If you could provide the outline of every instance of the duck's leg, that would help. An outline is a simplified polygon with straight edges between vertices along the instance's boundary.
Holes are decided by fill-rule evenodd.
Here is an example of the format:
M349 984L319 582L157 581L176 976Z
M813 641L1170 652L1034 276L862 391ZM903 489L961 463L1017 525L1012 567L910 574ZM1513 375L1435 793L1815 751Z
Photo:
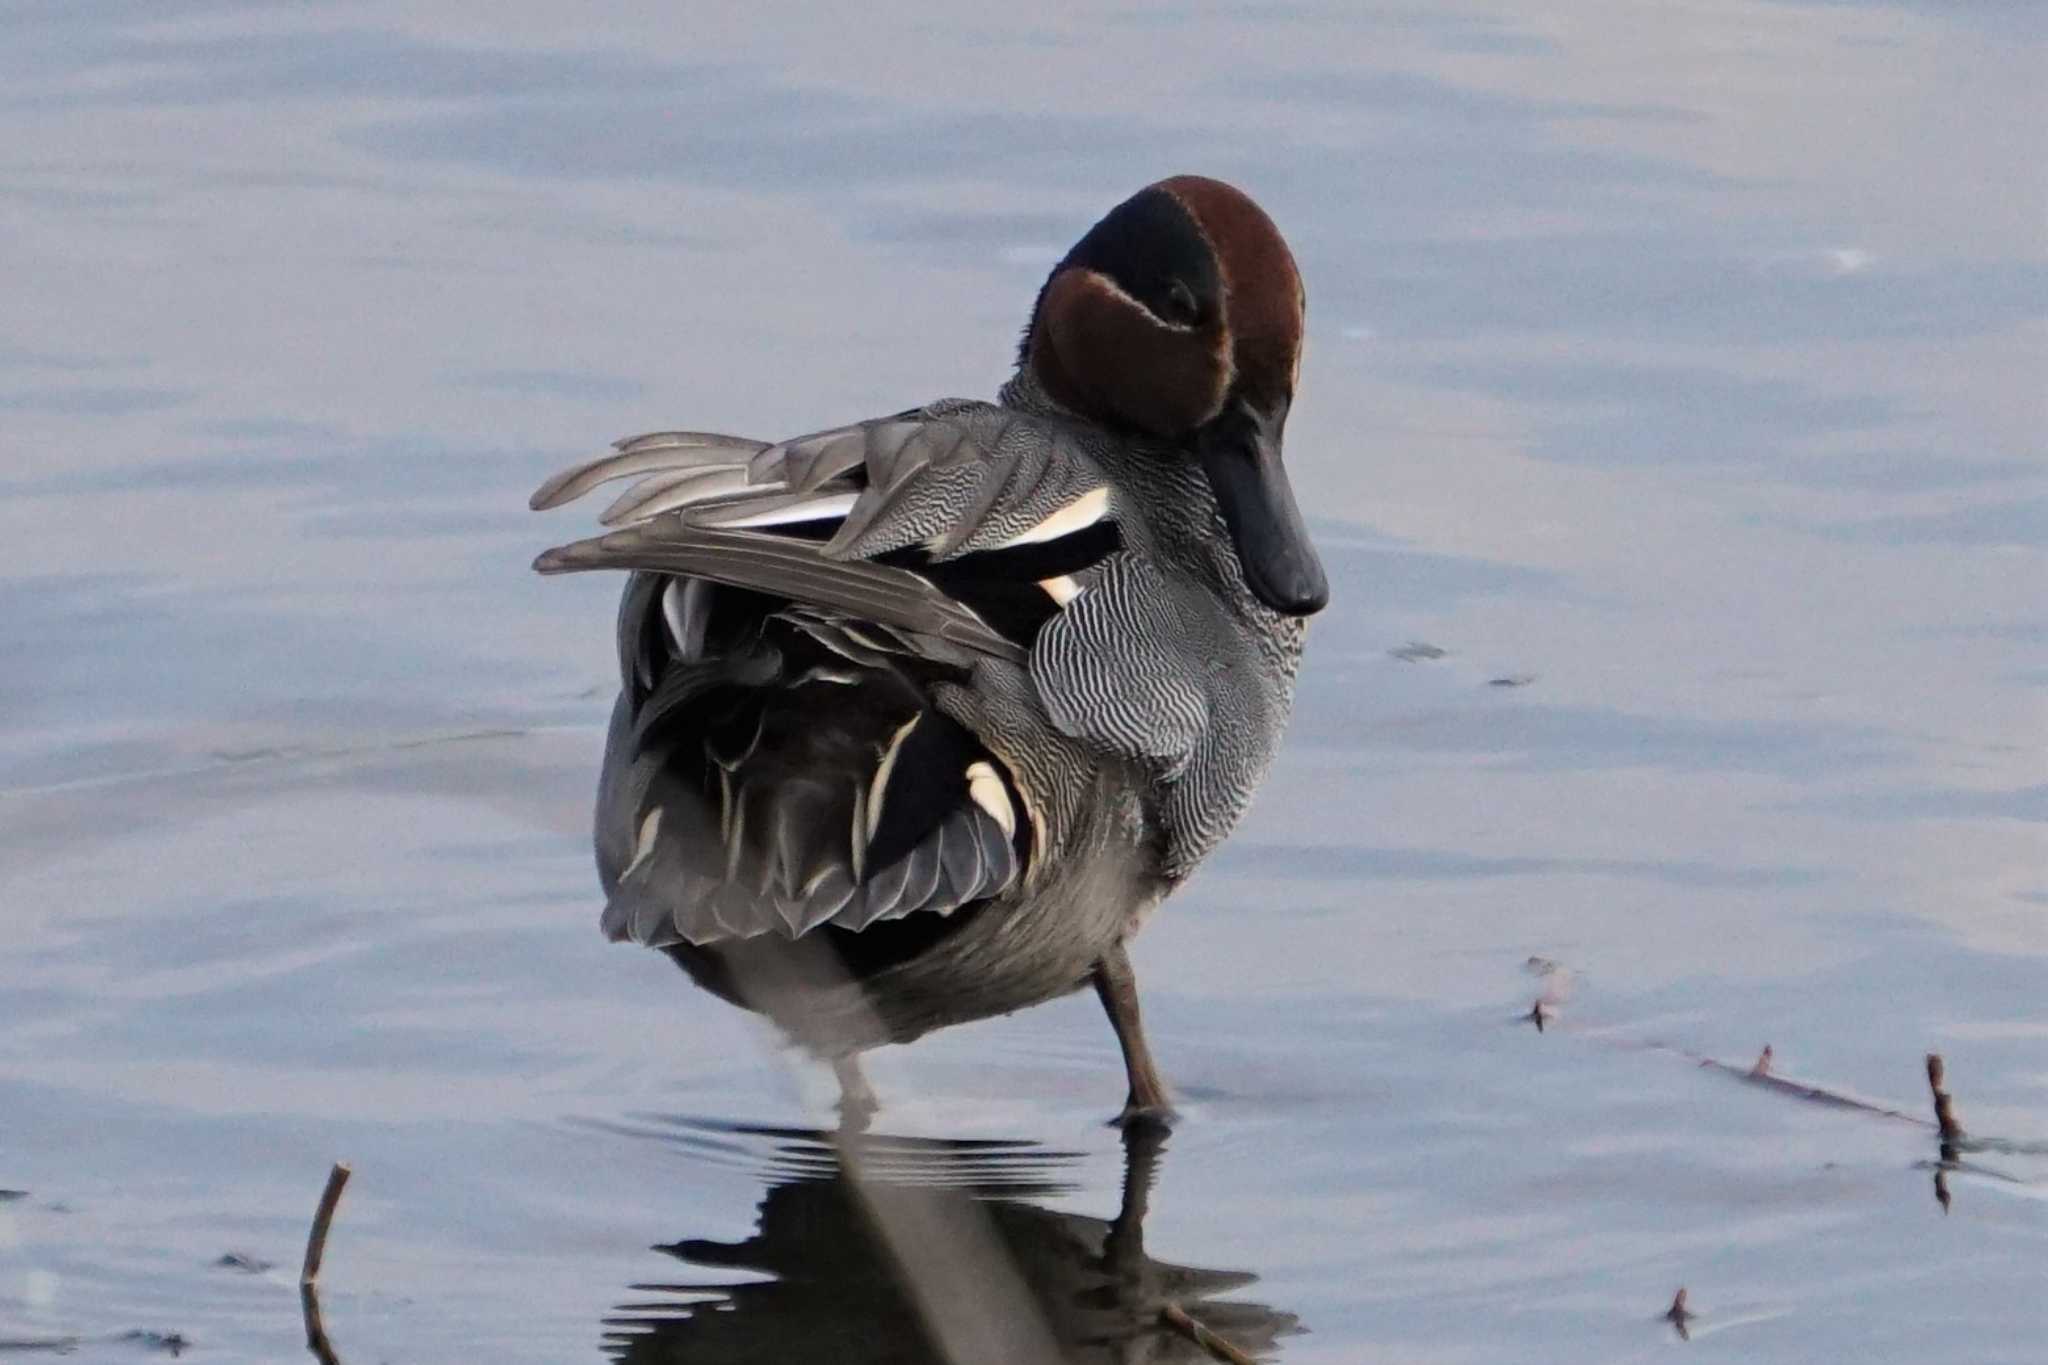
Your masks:
M1174 1117L1167 1090L1144 1037L1135 977L1125 947L1119 942L1095 965L1093 982L1120 1044L1129 1079L1129 1095L1123 1111L1115 1121L1117 1125L1146 1124L1168 1127Z
M879 1106L875 1093L865 1076L858 1054L848 1054L832 1059L832 1067L840 1088L838 1110L843 1131L855 1133L864 1132Z

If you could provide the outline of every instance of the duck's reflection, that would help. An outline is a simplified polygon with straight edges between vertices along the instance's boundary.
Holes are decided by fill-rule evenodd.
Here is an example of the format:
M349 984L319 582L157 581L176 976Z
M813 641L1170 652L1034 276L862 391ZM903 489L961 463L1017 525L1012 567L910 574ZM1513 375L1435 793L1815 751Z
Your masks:
M1143 1223L1163 1144L1156 1131L1128 1132L1121 1206L1112 1220L1054 1211L1038 1203L1069 1191L1063 1179L1078 1157L1016 1142L955 1142L710 1127L695 1123L675 1126L666 1135L702 1151L773 1138L775 1174L761 1202L754 1234L737 1243L692 1239L659 1248L687 1265L723 1272L715 1279L646 1284L605 1323L608 1352L617 1362L739 1365L966 1363L974 1340L995 1343L1004 1362L1190 1362L1217 1359L1161 1318L1173 1303L1242 1352L1263 1356L1281 1336L1301 1330L1294 1316L1254 1303L1211 1298L1255 1282L1252 1272L1192 1268L1153 1260L1144 1250ZM730 1272L753 1272L769 1278L734 1285Z

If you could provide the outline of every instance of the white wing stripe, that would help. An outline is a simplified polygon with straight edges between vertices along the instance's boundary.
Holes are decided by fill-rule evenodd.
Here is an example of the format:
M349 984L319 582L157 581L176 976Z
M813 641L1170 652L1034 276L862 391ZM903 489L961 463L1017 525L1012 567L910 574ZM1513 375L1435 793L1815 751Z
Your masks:
M1080 593L1081 589L1075 578L1070 575L1061 575L1039 581L1038 586L1045 591L1056 605L1065 608Z
M1098 487L1083 494L1056 510L1035 526L1001 543L1000 548L1040 543L1075 533L1104 519L1108 514L1109 489Z
M855 493L835 493L824 495L792 495L760 499L750 498L729 509L708 509L689 517L690 524L719 529L740 530L845 517L859 496Z
M915 714L892 735L881 756L871 782L866 813L866 841L871 843L879 830L887 785L901 747L922 716L920 712Z
M1000 778L989 763L976 760L966 770L970 798L993 818L1002 829L1006 837L1014 836L1016 824L1015 810Z

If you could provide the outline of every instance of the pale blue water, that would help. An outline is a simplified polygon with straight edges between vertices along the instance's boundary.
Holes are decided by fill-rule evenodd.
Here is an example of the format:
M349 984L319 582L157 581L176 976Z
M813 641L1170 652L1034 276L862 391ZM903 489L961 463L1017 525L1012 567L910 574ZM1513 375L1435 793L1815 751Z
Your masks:
M2048 95L2048 22L2032 4L1828 4L1122 7L1047 17L923 4L769 16L752 7L16 2L0 23L0 1189L0 1348L73 1340L83 1359L146 1358L177 1333L194 1360L276 1361L302 1349L293 1268L329 1161L355 1164L323 1278L327 1325L345 1361L754 1360L918 1359L887 1299L888 1273L807 1139L826 1089L658 957L603 944L585 831L609 678L610 582L537 580L530 555L574 528L524 511L535 482L615 436L673 424L775 436L996 386L1044 269L1102 210L1157 176L1194 169L1243 184L1289 233L1309 284L1311 343L1288 450L1334 575L1287 754L1242 832L1138 944L1153 1041L1187 1102L1143 1219L1145 1270L1105 1291L1100 1257L1123 1190L1115 1046L1088 998L944 1034L874 1059L903 1178L980 1191L1022 1273L1149 1321L1163 1284L1272 1359L1305 1362L1649 1359L1681 1347L1662 1311L1687 1286L1694 1350L1744 1362L2048 1358L2048 761ZM1731 1079L1768 1042L1778 1073L1923 1115L1922 1054L1944 1052L1965 1125L1996 1142L1932 1198L1930 1130ZM1520 1020L1540 992L1559 997L1546 1033Z

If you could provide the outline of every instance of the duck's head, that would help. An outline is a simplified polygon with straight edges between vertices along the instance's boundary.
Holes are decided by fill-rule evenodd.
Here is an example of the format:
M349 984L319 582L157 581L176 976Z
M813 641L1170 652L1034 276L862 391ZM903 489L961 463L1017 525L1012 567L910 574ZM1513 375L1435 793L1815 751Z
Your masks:
M1234 543L1247 583L1262 603L1287 615L1306 616L1326 606L1329 586L1281 464L1282 434L1297 378L1303 335L1304 293L1292 255L1272 221L1249 197L1220 180L1178 175L1144 189L1112 210L1067 253L1041 290L1019 360L1062 407L1107 426L1166 440L1201 462Z

